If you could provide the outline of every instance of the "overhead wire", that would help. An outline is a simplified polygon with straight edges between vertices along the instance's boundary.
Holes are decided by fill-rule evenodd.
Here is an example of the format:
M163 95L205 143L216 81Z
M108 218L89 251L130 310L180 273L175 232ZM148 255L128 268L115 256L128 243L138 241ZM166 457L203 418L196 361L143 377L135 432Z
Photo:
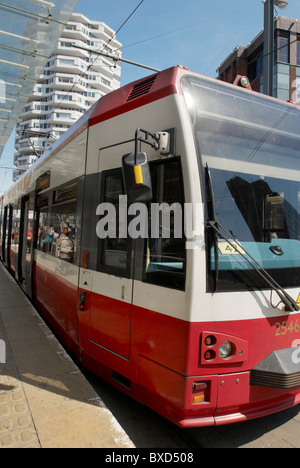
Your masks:
M137 42L126 46L122 46L114 50L115 53L121 50L137 45L168 35L172 34L176 32L191 28L197 25L218 19L223 17L229 15L239 12L257 5L258 4L256 1L255 4L252 3L242 7L235 10L228 11L218 15L187 25L160 34ZM95 54L95 58L92 63L88 66L86 70L79 75L79 79L73 85L58 105L54 109L51 113L46 121L48 121L56 110L58 109L79 82L82 77L90 70L103 51L117 35L123 28L131 18L144 2L146 0L141 0L139 3L121 25L115 33L109 40L107 43L102 46L100 50L96 50L90 53L90 57ZM260 5L262 0L259 0Z
M243 26L239 30L226 45L218 55L210 64L205 70L203 73L205 75L207 74L209 70L213 67L214 63L217 62L228 49L231 43L239 37L241 33L245 30L245 23L243 23ZM255 16L252 16L249 21L249 18L247 18L246 24L250 22L253 18ZM260 4L255 5L258 6L260 6Z
M0 166L0 175L3 177L1 182L0 183L0 187L2 188L6 179L6 178L9 174L9 171L12 170L17 170L17 168L12 166L11 168L1 168ZM5 192L0 192L0 193L4 193Z
M159 34L139 41L128 45L122 46L122 50L131 47L150 41L178 32L206 23L216 20L229 15L243 11L246 9L256 6L261 5L261 0L258 2L252 3L240 8L222 13L218 15L212 17L206 18L196 22L168 31Z
M137 42L114 49L114 53L115 52L147 42L181 31L194 27L201 24L216 20L223 17L251 8L255 6L261 5L261 0L259 2L255 2L234 10L227 11L218 15L208 18L183 26L174 29L142 40ZM60 107L67 97L74 89L84 75L92 68L96 61L108 45L116 38L117 34L121 31L131 18L144 2L146 0L141 0L109 40L98 49L90 53L90 57L95 54L94 60L88 66L85 71L81 72L77 81L73 85L60 102L53 110L47 118L46 122L50 119L54 112Z
M96 61L105 49L123 28L131 18L144 2L146 0L141 0L117 30L114 34L101 48L90 53L90 57L95 54L94 60L88 66L85 71L81 72L78 79L64 96L62 100L58 104L49 115L46 122L50 119L54 112L58 109L80 81L81 78L92 68ZM247 5L241 8L220 14L188 25L151 37L130 45L115 49L114 52L117 52L123 49L149 41L153 40L166 35L193 27L202 23L215 20L223 17L246 9L254 6L252 2L251 5ZM254 4L257 5L257 2Z

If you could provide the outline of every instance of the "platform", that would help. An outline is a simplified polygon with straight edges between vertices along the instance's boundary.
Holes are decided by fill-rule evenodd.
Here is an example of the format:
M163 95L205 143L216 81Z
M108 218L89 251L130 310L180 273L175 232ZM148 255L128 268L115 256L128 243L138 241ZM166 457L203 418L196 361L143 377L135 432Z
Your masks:
M134 445L112 414L53 335L23 292L1 263L0 266L0 431L0 448L134 448Z

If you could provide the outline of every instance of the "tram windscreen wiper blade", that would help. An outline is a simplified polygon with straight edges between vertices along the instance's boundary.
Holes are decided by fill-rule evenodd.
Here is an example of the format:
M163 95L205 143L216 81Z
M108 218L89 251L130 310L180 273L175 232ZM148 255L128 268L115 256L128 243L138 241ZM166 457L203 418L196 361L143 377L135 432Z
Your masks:
M285 306L286 311L299 311L299 307L296 301L284 290L264 268L245 250L244 246L241 246L237 241L231 234L227 232L225 228L219 223L217 219L206 222L208 227L212 228L215 232L229 244L231 248L232 248L247 261L247 262L266 282L278 295Z
M208 218L214 220L216 219L215 213L214 200L213 188L212 183L211 176L208 164L206 164L205 170L206 192L207 200ZM215 286L216 291L218 286L219 268L219 264L218 245L217 236L215 231L213 231L213 243L214 247L215 265L215 275L214 280Z

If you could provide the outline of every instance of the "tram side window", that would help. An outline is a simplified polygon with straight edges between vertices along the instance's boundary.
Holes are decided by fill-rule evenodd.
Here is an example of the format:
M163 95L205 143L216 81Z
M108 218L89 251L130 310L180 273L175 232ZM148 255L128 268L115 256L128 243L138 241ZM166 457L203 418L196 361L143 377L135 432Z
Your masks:
M7 240L8 230L8 206L5 206L3 212L3 220L2 239L2 250L1 255L2 253L2 260L4 261L6 260L6 256L5 253Z
M44 246L45 230L45 228L48 229L49 223L49 195L45 196L43 196L39 197L38 202L39 221L38 225L37 242L37 249L42 251L46 251L46 246Z
M52 208L50 220L50 230L49 234L52 241L51 244L50 253L54 256L58 257L62 260L66 261L70 263L74 263L74 259L76 254L77 248L75 237L77 217L77 203L68 203L60 206L53 206Z
M0 244L2 243L3 239L3 225L4 211L3 202L1 199L0 204Z
M39 227L38 242L37 246L38 250L71 263L75 262L77 250L76 234L77 214L77 183L70 186L64 187L52 193L53 199L52 203L39 207Z
M181 167L179 161L172 161L151 165L151 173L153 193L153 198L149 212L149 237L145 244L143 281L154 284L174 289L185 290L185 261L186 257L185 248L185 241L183 225L184 221L184 196L182 179L181 174Z
M120 196L125 195L122 172L120 168L103 174L101 204L103 208L100 214L100 219L97 225L97 234L100 240L100 254L99 263L104 269L108 269L112 272L119 273L124 276L128 270L128 239L124 238L120 235L121 227L119 223Z
M12 222L11 239L11 243L12 249L16 251L17 253L19 243L20 231L20 211L18 208L18 206L14 206L13 209Z
M32 210L28 210L27 215L25 219L25 225L26 245L26 252L29 253L31 252L34 244L33 242L34 232L34 211Z

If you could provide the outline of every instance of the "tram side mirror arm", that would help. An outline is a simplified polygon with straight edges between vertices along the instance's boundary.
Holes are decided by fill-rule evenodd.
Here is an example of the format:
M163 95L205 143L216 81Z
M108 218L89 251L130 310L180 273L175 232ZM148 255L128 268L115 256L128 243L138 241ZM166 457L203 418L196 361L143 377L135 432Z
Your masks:
M135 148L134 153L130 153L123 156L122 160L123 176L126 194L129 203L140 202L149 202L153 199L151 177L147 154L143 152L138 152L138 147L141 142L152 147L155 151L159 151L162 156L171 154L174 150L174 139L175 129L172 129L156 133L150 132L139 127L135 132Z
M145 203L151 201L153 197L152 192L152 187L149 163L148 162L147 154L143 152L135 152L133 153L125 154L122 158L123 179L128 202L130 203L139 202Z

